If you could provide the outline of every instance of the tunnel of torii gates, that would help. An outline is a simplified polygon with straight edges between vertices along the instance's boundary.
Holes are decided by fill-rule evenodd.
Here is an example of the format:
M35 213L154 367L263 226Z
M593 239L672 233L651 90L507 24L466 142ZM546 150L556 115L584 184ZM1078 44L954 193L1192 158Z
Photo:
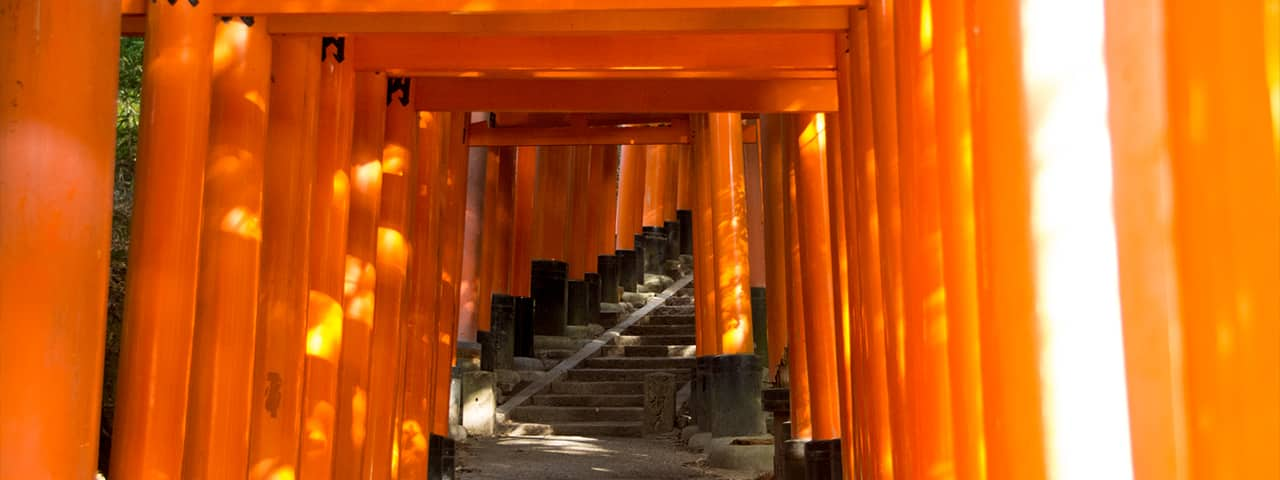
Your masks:
M145 34L142 110L110 478L420 478L447 441L447 393L456 343L488 330L489 293L529 296L533 262L555 259L573 281L637 250L636 233L681 231L694 261L698 357L727 358L773 382L785 368L794 437L836 450L846 478L1043 478L1280 479L1280 200L1277 1L833 0L491 0L165 0L0 2L0 464L2 479L91 478L97 465L112 192L118 38ZM767 308L752 314L751 289L764 288ZM467 181L469 163L487 166L480 180ZM468 208L468 196L483 197L483 215ZM767 345L767 364L744 361Z

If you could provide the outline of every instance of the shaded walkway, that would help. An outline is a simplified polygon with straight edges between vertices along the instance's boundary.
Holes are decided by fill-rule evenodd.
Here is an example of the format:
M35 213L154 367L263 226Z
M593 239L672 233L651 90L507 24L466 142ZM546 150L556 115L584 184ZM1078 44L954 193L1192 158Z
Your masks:
M542 437L518 436L481 439L473 438L457 446L459 477L474 480L518 479L523 480L639 479L730 479L737 480L753 478L742 473L708 468L701 465L700 456L679 446L677 436L671 435L642 438L597 438L574 436L552 436Z

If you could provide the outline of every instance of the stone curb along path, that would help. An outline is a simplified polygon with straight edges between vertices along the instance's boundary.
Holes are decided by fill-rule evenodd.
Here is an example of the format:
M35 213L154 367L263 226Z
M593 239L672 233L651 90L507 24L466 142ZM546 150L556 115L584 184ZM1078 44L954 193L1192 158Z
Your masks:
M585 345L576 353L565 359L548 371L546 375L533 382L517 393L496 409L496 420L499 425L508 425L511 412L560 379L585 360L592 357L604 347L619 338L625 330L638 322L651 312L665 303L667 299L686 286L694 279L691 274L676 281L662 292L649 299L645 305L633 312L626 318Z

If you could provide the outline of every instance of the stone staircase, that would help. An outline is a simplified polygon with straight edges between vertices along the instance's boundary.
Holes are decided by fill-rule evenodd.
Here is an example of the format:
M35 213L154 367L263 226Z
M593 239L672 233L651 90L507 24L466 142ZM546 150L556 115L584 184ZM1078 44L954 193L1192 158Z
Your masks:
M637 437L642 435L642 424L645 374L658 372L676 375L677 386L688 382L695 364L695 323L690 289L686 288L628 328L610 344L604 346L593 356L584 360L509 414L510 435L563 435L597 437Z

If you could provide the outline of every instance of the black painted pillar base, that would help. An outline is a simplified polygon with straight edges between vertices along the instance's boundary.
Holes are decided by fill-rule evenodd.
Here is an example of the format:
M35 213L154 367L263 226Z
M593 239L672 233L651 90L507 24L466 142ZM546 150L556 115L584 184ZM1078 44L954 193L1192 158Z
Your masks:
M618 282L624 292L635 292L637 288L637 282L635 282L636 272L639 267L637 259L637 250L615 250L618 267Z
M495 354L493 340L489 331L477 330L476 335L476 341L480 346L480 370L492 372L494 369L494 358Z
M711 429L712 437L730 437L758 435L764 432L764 423L761 399L762 369L758 358L752 353L746 354L718 355L711 357L710 366L711 391L710 396L713 400L711 407L715 412L711 417Z
M774 440L774 452L773 471L775 480L784 480L786 475L784 450L786 441L790 439L790 429L789 388L770 388L762 391L762 406L763 410L772 414L772 433Z
M840 459L840 439L831 439L827 440L810 440L804 450L806 469L806 480L839 480L843 478Z
M567 324L570 325L580 326L589 323L588 291L588 286L584 280L569 280L567 283Z
M531 276L531 294L535 301L533 328L533 335L563 336L568 319L568 310L567 263L559 260L544 260L540 259L532 261Z
M619 299L618 288L620 275L619 262L618 257L611 255L599 255L597 262L597 272L599 273L600 291L600 302L609 303L618 303Z
M664 274L664 266L666 257L667 239L666 235L662 232L662 228L655 226L645 226L643 234L638 234L635 239L637 243L643 242L644 246L644 273L654 274L659 275Z
M680 253L680 243L683 232L678 221L665 221L663 228L667 237L667 241L665 247L665 258L668 260L678 260Z
M587 323L599 323L601 310L601 283L599 273L589 272L584 274L584 281L587 286L587 302L588 316Z
M766 287L756 287L752 286L750 290L750 294L752 317L753 340L755 347L755 355L761 359L762 364L767 364L769 358L768 345L768 323Z
M512 369L515 343L514 329L515 325L515 309L516 297L503 294L491 294L490 330L487 334L488 345L482 341L482 346L492 352L487 356L482 352L482 369L489 371L497 369ZM491 363L486 367L485 362L487 357Z
M638 276L636 282L638 284L644 284L644 273L648 273L649 265L652 253L646 237L644 233L638 233L633 236L633 244L636 251L637 262L637 271L635 272Z
M787 480L804 480L807 474L806 457L806 446L810 440L806 439L789 439L784 444L784 452L785 474L783 478ZM789 427L791 422L787 422Z
M528 357L533 357L533 325L535 301L532 297L520 296L515 298L514 306L513 347L513 356Z
M432 480L452 480L456 478L455 471L456 466L455 457L455 444L451 438L433 434L429 436L428 447L427 479Z
M692 233L693 225L693 212L690 210L677 210L677 220L680 225L679 252L681 255L692 254L693 248L693 237Z
M695 358L695 370L691 385L691 398L693 402L693 413L695 421L700 431L705 432L711 432L711 416L714 415L713 410L708 406L712 404L709 394L711 394L710 387L711 356L700 356Z

